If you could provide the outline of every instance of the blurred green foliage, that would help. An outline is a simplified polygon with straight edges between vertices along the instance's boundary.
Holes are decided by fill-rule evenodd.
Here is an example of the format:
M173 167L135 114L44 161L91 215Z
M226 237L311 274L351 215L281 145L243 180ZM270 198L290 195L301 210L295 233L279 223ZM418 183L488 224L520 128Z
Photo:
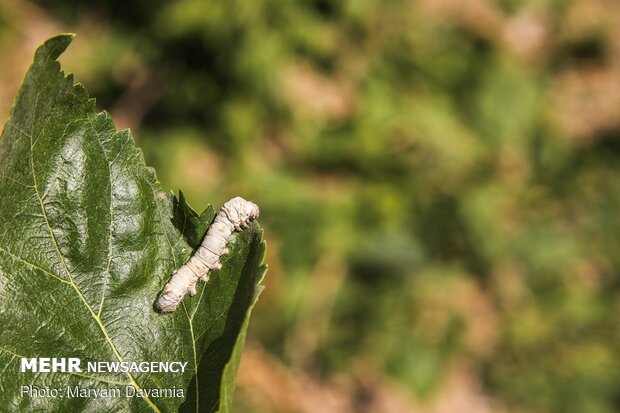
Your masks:
M270 249L271 282L256 312L253 335L284 360L327 375L350 371L359 362L375 365L403 382L420 398L434 393L452 366L464 361L474 366L486 391L509 405L547 412L612 413L620 408L619 282L620 258L620 88L620 36L613 18L620 10L613 2L583 0L528 2L502 1L272 1L133 0L92 2L38 0L45 11L79 35L75 46L82 46L66 64L113 115L127 96L135 107L116 111L139 130L135 135L165 187L182 188L195 208L240 194L259 203ZM332 296L331 305L318 304Z

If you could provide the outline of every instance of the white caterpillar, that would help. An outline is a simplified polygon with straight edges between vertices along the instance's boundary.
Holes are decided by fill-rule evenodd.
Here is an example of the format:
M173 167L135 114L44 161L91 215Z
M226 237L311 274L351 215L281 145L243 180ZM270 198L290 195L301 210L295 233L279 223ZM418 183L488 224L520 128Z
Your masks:
M187 263L174 272L170 280L166 285L156 301L156 306L163 312L174 312L177 308L184 296L188 293L192 296L196 294L196 285L199 280L204 282L208 282L210 269L221 269L220 256L230 253L226 245L234 231L240 231L246 227L259 216L259 209L257 205L240 197L235 197L223 205L209 229L201 245Z

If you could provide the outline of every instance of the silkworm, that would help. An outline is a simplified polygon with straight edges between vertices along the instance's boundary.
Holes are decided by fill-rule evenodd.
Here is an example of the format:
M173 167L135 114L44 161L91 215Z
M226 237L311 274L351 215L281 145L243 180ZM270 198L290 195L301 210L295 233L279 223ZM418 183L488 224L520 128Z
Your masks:
M259 209L257 205L240 197L235 197L224 204L218 213L213 223L209 228L204 239L199 247L186 264L173 272L171 278L160 294L155 305L163 312L174 312L182 300L188 293L192 296L196 294L196 285L198 281L207 282L209 278L209 272L214 269L221 269L220 258L230 252L226 246L233 232L243 230L254 220L259 217Z

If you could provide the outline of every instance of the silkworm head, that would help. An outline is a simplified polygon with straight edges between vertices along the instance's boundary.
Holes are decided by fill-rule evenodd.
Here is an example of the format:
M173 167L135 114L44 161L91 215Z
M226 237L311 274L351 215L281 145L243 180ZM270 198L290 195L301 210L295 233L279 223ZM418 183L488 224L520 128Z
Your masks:
M252 221L259 217L259 209L257 205L240 197L235 197L229 201L224 204L223 208L226 212L229 218L233 221L238 225L242 223L247 223Z
M254 203L248 201L244 204L243 208L244 208L243 214L247 217L246 221L252 221L258 218L259 216L259 210L258 206Z

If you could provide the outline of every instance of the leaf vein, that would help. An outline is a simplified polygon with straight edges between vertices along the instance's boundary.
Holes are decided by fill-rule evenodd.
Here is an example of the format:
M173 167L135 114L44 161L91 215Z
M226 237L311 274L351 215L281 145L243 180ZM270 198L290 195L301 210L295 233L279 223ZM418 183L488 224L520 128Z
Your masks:
M12 253L0 245L0 252L3 252L11 257L16 260L20 262L37 270L39 270L47 275L52 277L63 283L71 285L69 281L54 274L34 264L27 261L19 256Z
M62 264L64 270L66 274L70 279L70 283L88 310L99 326L105 338L118 360L122 362L123 358L120 354L101 319L96 313L76 283L70 271L51 227L38 187L34 165L34 145L31 134L30 156L31 172L33 177L34 189L46 224L49 231L52 242ZM145 395L144 400L155 412L161 412L149 397ZM127 372L129 378L132 385L138 390L142 390L131 373Z
M192 342L192 346L194 366L194 371L196 383L196 412L199 413L199 388L200 390L199 384L198 369L197 352L193 325L193 321L190 317L186 307L185 302L181 302L186 316L189 322L191 336Z
M108 255L106 269L104 273L104 283L102 288L101 297L97 314L100 318L104 303L107 286L109 281L112 258L113 240L112 242L114 223L113 201L112 178L111 163L109 162L102 144L100 140L101 138L99 133L92 123L92 120L89 116L88 121L96 136L97 142L102 151L102 155L108 165L108 174L110 185L110 202L109 209L110 219L108 229Z

